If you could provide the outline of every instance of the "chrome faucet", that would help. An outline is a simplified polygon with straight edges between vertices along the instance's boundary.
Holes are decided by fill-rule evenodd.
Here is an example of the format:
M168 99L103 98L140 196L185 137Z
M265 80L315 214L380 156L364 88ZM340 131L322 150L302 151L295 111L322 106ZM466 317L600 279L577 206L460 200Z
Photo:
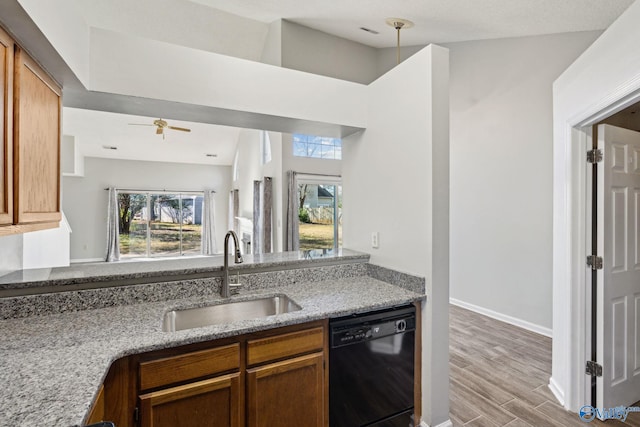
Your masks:
M242 256L240 252L240 248L238 238L235 232L230 230L226 234L224 241L224 263L222 280L221 293L222 298L228 298L230 295L230 291L228 259L228 247L229 237L233 238L234 247L235 251L234 263L239 264L243 262Z

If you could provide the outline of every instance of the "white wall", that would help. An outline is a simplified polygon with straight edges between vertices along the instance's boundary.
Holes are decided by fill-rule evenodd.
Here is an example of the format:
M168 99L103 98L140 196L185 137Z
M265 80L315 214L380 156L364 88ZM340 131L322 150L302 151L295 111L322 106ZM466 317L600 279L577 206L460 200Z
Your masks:
M192 1L172 0L93 0L89 2L82 0L75 0L76 4L74 9L82 12L87 18L88 25L99 28L107 28L114 31L131 34L184 46L257 61L260 56L265 37L268 31L267 24Z
M451 117L451 297L468 305L511 317L522 325L546 334L551 335L552 318L552 82L600 33L596 31L545 36L466 42L449 44L451 63L450 99Z
M61 223L57 228L24 234L23 241L23 269L33 269L59 267L69 266L70 262L70 236L71 230L63 211Z
M23 234L18 234L16 235L12 235L0 237L0 276L7 274L13 271L23 269Z
M91 47L90 90L211 107L234 112L234 119L246 118L248 127L278 131L284 126L306 121L357 127L366 127L362 109L362 100L366 95L366 86L359 84L218 54L92 28L91 33ZM255 126L255 114L270 118L261 126ZM303 102L311 99L315 102Z
M378 76L381 76L393 68L397 65L397 48L393 47L389 48L383 48L377 49L376 62L376 71ZM400 61L404 61L425 47L426 46L401 46Z
M586 248L586 216L585 207L586 185L585 181L586 173L585 153L587 144L578 128L595 123L630 104L640 101L640 51L637 47L640 36L640 2L634 2L553 84L553 151L554 155L553 208L553 317L554 321L552 375L550 386L565 408L575 411L588 400L588 377L584 375L584 364L588 357L586 353L587 289L590 284L587 280L585 264Z
M269 25L267 35L265 39L260 61L264 63L276 66L281 66L282 60L281 61L282 55L282 20L276 20Z
M253 181L263 179L262 168L260 156L260 131L255 130L243 129L240 133L238 140L237 151L238 160L237 165L237 173L238 179L233 181L233 188L239 190L239 216L251 219L253 218Z
M87 157L85 161L85 177L63 177L62 183L63 191L62 205L72 230L71 239L71 260L103 259L106 253L107 192L105 188L110 187L136 189L202 190L210 188L215 190L216 214L216 228L218 247L222 249L222 243L227 226L228 196L231 186L231 174L230 167L187 164L104 159Z
M23 9L29 14L31 18L38 26L81 82L86 86L89 82L89 69L90 65L89 56L89 28L76 7L76 0L62 0L54 2L42 2L38 0L18 0Z
M448 50L437 46L429 46L369 85L368 108L367 112L369 125L367 130L343 139L343 190L344 198L343 229L344 247L371 253L371 263L425 277L427 301L423 308L422 388L423 398L423 419L428 425L437 426L449 419L448 372L449 231L449 133ZM379 232L379 249L371 249L371 232ZM399 93L403 95L402 102L393 102ZM385 202L371 205L383 197Z
M233 188L239 190L239 215L248 219L253 219L253 184L256 179L262 181L264 177L271 177L273 186L272 227L272 248L274 252L282 252L282 223L283 219L282 190L282 137L280 133L268 132L271 149L272 161L262 165L261 131L243 129L240 134L237 149L238 163L238 179L233 181Z
M288 68L360 83L367 84L374 80L378 77L376 62L377 58L377 49L362 44L338 37L288 21L282 20L282 66Z

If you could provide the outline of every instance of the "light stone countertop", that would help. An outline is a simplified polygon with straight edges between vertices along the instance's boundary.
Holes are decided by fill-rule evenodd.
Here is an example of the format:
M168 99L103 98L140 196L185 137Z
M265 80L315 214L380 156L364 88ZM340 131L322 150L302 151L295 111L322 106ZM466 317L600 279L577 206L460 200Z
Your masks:
M112 362L127 355L242 334L266 329L401 305L420 300L424 296L366 276L284 286L242 292L231 299L236 300L280 294L286 294L302 307L300 311L262 318L175 332L161 332L162 317L166 311L223 302L218 296L196 297L178 300L162 301L0 321L0 426L53 426L60 427L81 425Z
M46 288L46 292L53 292L57 286L62 289L76 284L76 289L81 289L83 284L120 281L135 279L138 283L145 278L148 283L167 280L173 276L175 280L184 280L185 276L209 274L213 276L221 274L224 260L223 255L203 256L178 257L174 258L160 257L145 259L138 258L113 262L80 263L65 267L20 270L0 275L0 294L14 290L13 294L19 294L19 290L28 291L29 289ZM313 250L272 253L252 255L243 255L244 260L242 264L229 263L230 272L240 270L244 274L252 271L288 268L298 268L302 266L316 266L355 262L366 262L369 258L368 254L346 249L335 250Z

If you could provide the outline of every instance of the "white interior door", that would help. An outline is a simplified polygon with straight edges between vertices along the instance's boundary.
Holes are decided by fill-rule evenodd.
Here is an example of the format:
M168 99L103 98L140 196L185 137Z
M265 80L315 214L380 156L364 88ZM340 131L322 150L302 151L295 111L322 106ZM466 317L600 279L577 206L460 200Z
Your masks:
M598 128L598 146L603 152L603 161L598 168L598 252L603 258L603 267L598 278L597 325L597 357L603 368L603 375L597 379L597 404L601 409L624 405L628 406L640 400L640 132L600 124Z

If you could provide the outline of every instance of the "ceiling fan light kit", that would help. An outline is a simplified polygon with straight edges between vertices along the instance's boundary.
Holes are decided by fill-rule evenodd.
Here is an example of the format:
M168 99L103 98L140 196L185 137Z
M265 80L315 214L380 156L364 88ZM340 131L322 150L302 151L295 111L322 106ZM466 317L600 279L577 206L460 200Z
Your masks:
M185 132L191 132L191 129L180 127L175 126L171 126L164 120L162 118L154 120L152 124L130 123L128 125L143 126L156 126L156 134L161 135L165 138L164 130L167 129L175 130Z

